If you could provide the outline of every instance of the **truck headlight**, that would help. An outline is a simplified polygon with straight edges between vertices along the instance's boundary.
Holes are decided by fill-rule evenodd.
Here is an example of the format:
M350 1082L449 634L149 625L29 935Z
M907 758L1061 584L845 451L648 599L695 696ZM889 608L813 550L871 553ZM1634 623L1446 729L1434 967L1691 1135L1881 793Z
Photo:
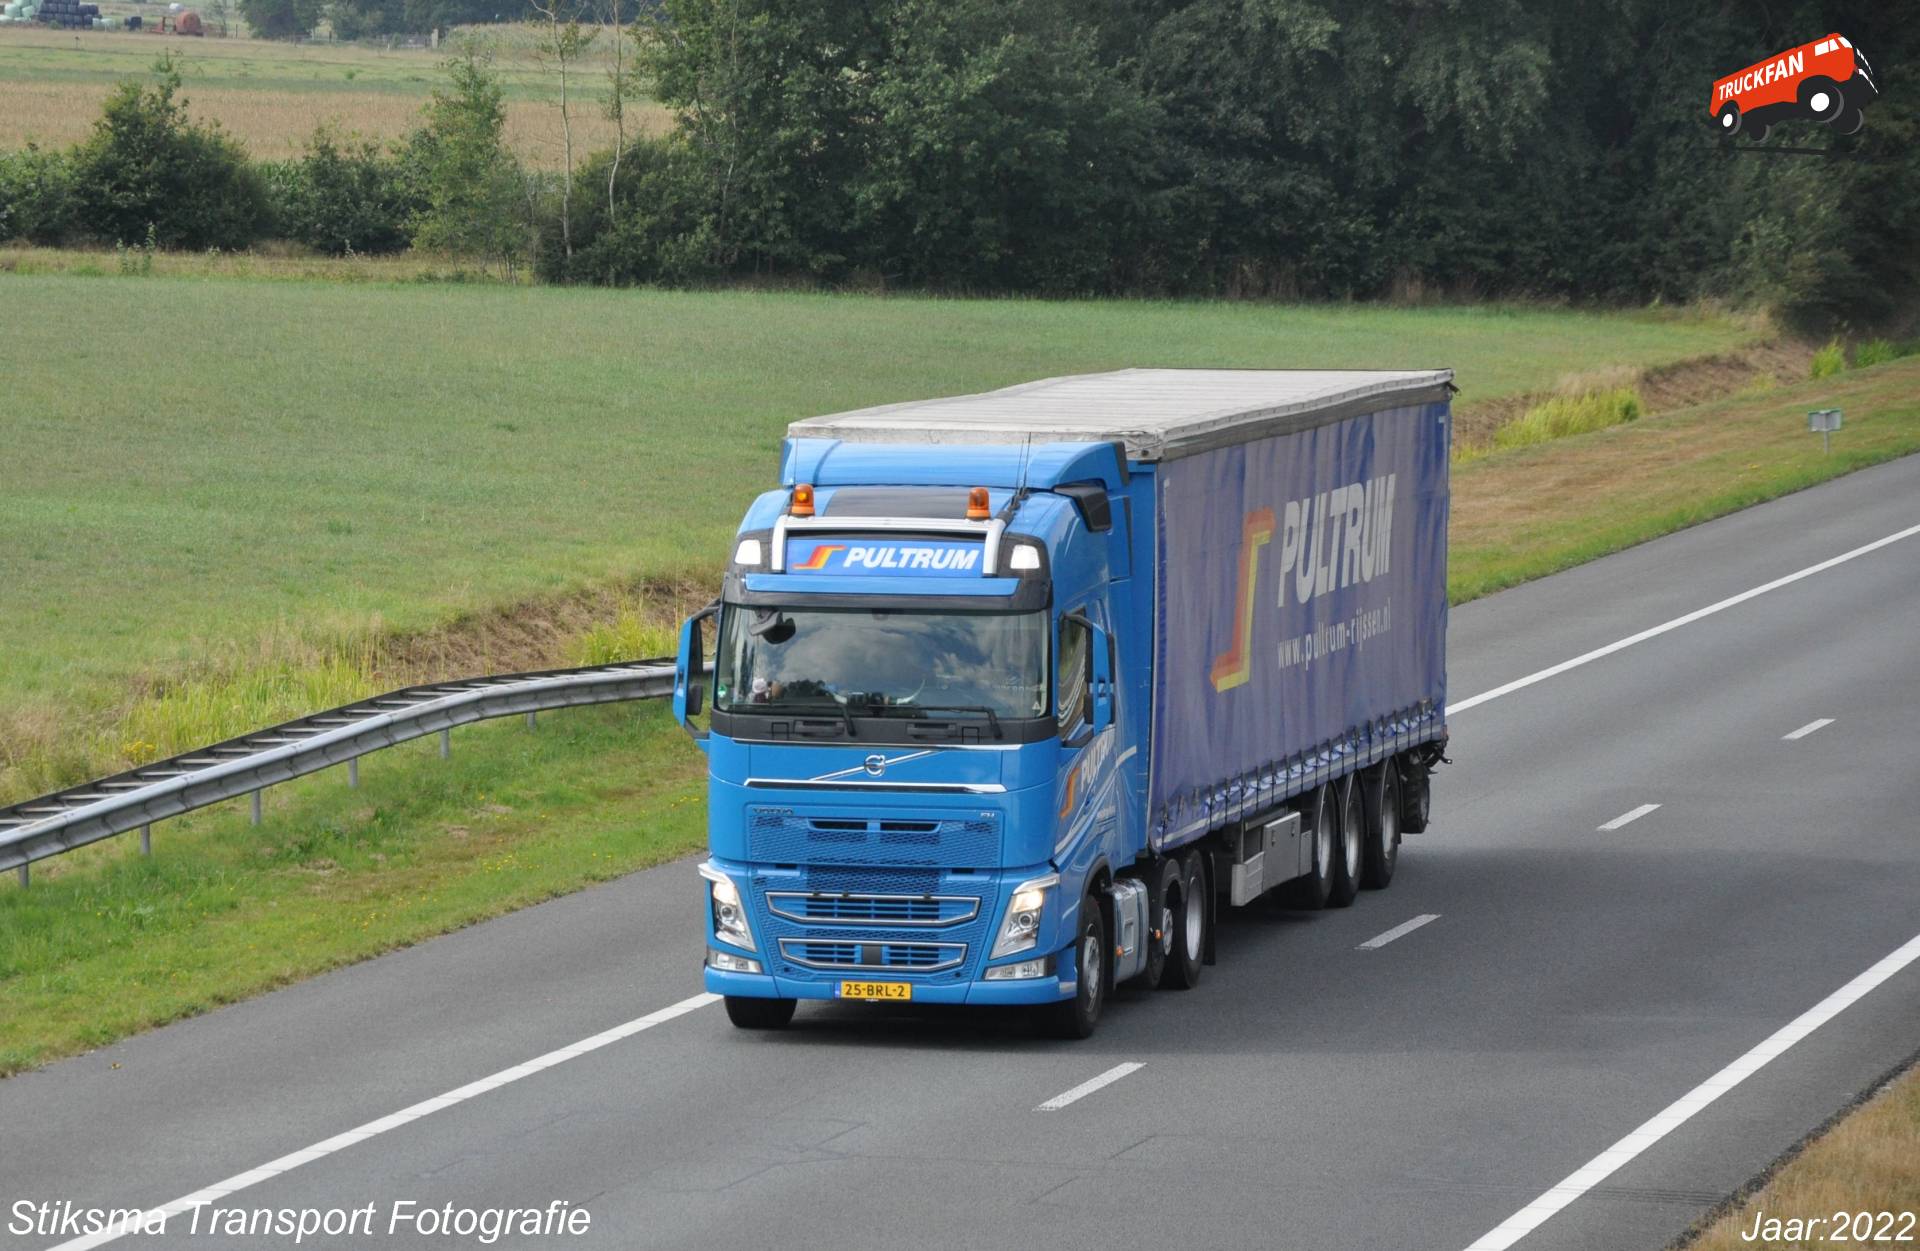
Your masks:
M718 940L748 951L756 950L741 896L736 884L730 876L709 864L701 864L698 872L708 882L709 890L710 912L714 934Z
M1037 944L1041 920L1048 898L1060 880L1057 874L1050 874L1045 877L1022 882L1014 891L1008 903L1000 929L989 958L995 959L1031 949Z

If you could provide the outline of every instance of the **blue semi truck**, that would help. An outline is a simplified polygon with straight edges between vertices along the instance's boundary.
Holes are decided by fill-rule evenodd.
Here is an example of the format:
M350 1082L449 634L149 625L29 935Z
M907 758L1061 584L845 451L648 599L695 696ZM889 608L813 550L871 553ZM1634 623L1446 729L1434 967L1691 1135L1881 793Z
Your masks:
M1034 1006L1053 1033L1085 1038L1119 983L1189 989L1212 960L1218 912L1273 894L1295 908L1341 907L1392 879L1402 835L1426 827L1430 774L1445 750L1446 558L1451 372L1132 369L802 420L789 427L778 488L758 496L738 530L720 598L682 627L674 708L709 756L710 857L700 867L708 928L704 980L741 1028L784 1027L801 999Z

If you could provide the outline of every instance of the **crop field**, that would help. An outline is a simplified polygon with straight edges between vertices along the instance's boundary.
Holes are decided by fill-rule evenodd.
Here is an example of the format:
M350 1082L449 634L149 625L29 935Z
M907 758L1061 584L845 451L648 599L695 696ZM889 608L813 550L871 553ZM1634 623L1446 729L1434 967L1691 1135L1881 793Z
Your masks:
M147 75L154 60L168 50L178 59L192 116L220 123L258 158L275 159L297 155L318 122L331 121L342 130L384 140L397 139L418 125L421 108L438 82L445 51L317 42L298 45L241 38L189 38L142 33L9 27L0 30L0 151L25 145L62 146L84 139L115 83ZM475 37L495 50L506 91L507 142L533 165L556 166L563 160L557 77L534 58L530 33L516 28L476 28ZM581 76L575 79L574 139L577 154L612 144L614 125L601 114L607 36L595 42ZM629 108L630 127L664 129L665 111L640 103ZM129 11L159 13L163 5L129 6Z

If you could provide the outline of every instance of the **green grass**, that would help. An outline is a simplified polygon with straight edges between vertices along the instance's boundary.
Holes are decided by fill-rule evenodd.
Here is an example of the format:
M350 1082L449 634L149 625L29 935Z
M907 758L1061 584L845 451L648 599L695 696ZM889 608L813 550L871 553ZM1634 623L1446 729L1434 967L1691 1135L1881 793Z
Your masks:
M702 759L659 707L643 705L548 714L531 733L517 719L460 730L449 762L436 759L431 739L363 760L361 789L348 790L338 769L269 791L265 824L253 829L239 801L157 826L151 859L128 836L38 866L32 888L0 891L0 1077L681 854L704 840Z
M1292 308L1250 304L982 301L743 293L705 294L0 275L10 359L0 478L0 575L11 609L0 617L0 707L43 706L62 718L114 703L137 675L190 672L276 631L320 642L439 623L461 611L559 592L591 581L714 570L747 499L775 481L780 435L792 418L878 402L991 387L1052 374L1136 365L1455 366L1467 401L1546 387L1571 366L1656 363L1725 350L1751 334L1727 320L1500 309Z
M1754 395L1747 394L1554 442L1495 453L1456 468L1450 525L1449 592L1453 603L1464 602L1889 459L1920 452L1920 361L1910 359ZM1828 455L1806 430L1806 412L1817 407L1844 407L1848 420Z
M1810 378L1817 380L1831 377L1840 373L1847 367L1845 349L1837 339L1831 341L1814 354L1810 363Z
M301 44L242 38L162 39L143 33L71 32L33 26L0 31L0 82L110 85L128 77L147 78L153 61L164 48L175 52L186 87L245 89L273 95L343 92L386 92L424 98L443 80L439 67L450 51L316 42ZM495 52L508 98L546 100L558 97L557 76L547 72L533 59L532 36L524 27L509 25L496 28L472 28L472 37ZM600 73L605 35L590 48L588 72L574 87L597 100L606 90ZM157 22L158 5L128 10Z
M1637 391L1628 387L1549 398L1529 408L1521 417L1495 431L1493 446L1497 449L1518 447L1589 432L1638 419L1643 408Z

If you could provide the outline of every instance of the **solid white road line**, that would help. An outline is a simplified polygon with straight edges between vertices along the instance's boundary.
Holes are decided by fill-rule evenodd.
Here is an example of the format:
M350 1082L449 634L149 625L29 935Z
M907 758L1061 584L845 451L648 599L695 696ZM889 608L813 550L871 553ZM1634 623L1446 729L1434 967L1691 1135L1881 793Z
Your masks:
M132 1224L118 1225L58 1244L50 1251L83 1251L115 1240L125 1234L213 1202L411 1122L663 1024L722 998L717 995L703 992L652 1013L362 1125L143 1213Z
M1361 950L1378 949L1406 935L1437 919L1440 914L1422 914L1359 945L1357 949Z
M1920 957L1920 936L1916 936L1708 1079L1471 1245L1466 1251L1503 1251L1797 1043Z
M1449 716L1509 694L1770 592L1920 533L1920 525L1916 525L1671 620L1448 706L1445 711Z
M1833 718L1821 718L1813 721L1783 736L1783 741L1793 741L1803 738L1820 729L1833 723Z
M1639 806L1597 827L1597 832L1608 832L1617 830L1645 816L1662 806L1657 803L1647 803Z
M1143 1068L1145 1064L1136 1062L1124 1062L1050 1099L1034 1108L1035 1112L1057 1111Z

